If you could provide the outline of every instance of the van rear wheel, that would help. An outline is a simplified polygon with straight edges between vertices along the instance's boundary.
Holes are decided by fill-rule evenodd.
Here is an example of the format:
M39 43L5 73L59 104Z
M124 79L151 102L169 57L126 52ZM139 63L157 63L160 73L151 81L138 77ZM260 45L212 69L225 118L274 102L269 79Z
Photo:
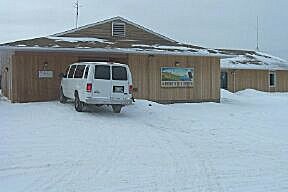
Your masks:
M122 105L112 105L113 112L116 113L120 113L121 109L122 109Z
M75 110L78 112L83 112L84 104L84 103L80 101L78 94L76 94L75 97L74 106L75 104Z

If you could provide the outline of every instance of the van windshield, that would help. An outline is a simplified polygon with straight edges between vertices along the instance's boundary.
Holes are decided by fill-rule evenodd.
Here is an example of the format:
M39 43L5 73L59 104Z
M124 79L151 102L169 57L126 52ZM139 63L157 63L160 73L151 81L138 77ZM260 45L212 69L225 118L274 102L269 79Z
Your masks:
M127 71L125 67L119 66L112 66L112 79L115 80L127 80Z

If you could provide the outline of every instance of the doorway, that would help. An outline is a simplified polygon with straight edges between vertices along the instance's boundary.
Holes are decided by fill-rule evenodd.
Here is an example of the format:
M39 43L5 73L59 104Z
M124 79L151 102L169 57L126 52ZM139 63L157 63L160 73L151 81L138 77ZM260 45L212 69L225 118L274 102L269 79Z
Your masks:
M226 72L221 72L221 89L226 89L227 91L228 87L228 73Z

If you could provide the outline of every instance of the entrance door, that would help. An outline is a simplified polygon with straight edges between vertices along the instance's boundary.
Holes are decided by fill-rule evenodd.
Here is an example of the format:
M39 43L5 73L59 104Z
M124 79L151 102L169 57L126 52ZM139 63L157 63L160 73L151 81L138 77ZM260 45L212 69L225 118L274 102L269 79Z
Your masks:
M221 87L222 89L226 89L227 91L228 85L228 77L227 72L221 72Z

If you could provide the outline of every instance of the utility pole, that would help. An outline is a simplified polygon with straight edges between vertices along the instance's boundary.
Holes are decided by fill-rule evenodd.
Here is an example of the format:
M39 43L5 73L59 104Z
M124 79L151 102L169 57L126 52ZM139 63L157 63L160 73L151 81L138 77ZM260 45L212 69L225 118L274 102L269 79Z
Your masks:
M76 20L75 27L77 30L78 26L79 14L79 9L80 5L79 7L79 1L77 0L75 4L74 2L74 7L76 10Z
M259 18L257 15L257 42L256 51L257 51L261 50L259 48Z

